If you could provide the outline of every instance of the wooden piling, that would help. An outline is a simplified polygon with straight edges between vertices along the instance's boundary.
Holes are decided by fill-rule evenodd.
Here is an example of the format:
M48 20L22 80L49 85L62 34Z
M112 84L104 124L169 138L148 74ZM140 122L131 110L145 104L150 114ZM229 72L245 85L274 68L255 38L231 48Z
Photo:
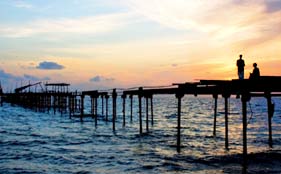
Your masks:
M109 95L107 95L105 96L106 102L106 107L105 120L108 121L108 103Z
M74 109L76 113L78 109L78 103L77 94L75 94L74 105Z
M125 117L126 105L126 95L123 94L122 96L123 104L122 112L123 114L123 127L125 127L125 123L126 121Z
M132 123L133 113L133 95L130 95L130 120Z
M56 108L57 104L55 103L57 103L57 99L55 95L53 95L53 106L54 116L56 113Z
M154 124L154 120L153 107L153 95L151 95L150 97L150 101L151 107L150 105L151 113L151 124L153 125Z
M228 98L225 98L225 147L228 151L229 142L228 141Z
M68 98L68 103L69 113L69 117L71 120L72 112L72 98L70 95ZM48 105L48 104L47 103L47 105Z
M102 116L104 116L104 95L101 96L102 102Z
M0 95L0 100L1 108L3 105L3 97L1 93ZM1 88L1 84L0 83L0 88ZM2 90L3 89L1 89L1 90Z
M95 110L94 104L94 100L93 96L90 96L90 98L91 104L90 102L91 106L90 105L91 109L91 114L93 119L94 119L94 115L95 113L94 108Z
M139 89L138 99L139 97L139 133L142 134L142 98L143 94L142 93L143 89L141 86Z
M113 111L113 117L112 121L113 125L113 131L115 131L115 127L116 115L116 110L117 112L116 108L116 104L117 94L116 89L113 89L112 96Z
M229 146L228 135L228 100L229 96L230 95L226 94L223 96L225 100L225 149L228 150L229 150Z
M80 121L83 122L84 110L84 97L86 96L82 95L81 96L81 108Z
M95 96L94 100L95 102L94 101L95 105L95 115L94 113L95 117L95 126L97 126L98 116L98 98L97 97L99 96Z
M250 97L249 93L243 93L242 96L241 101L242 99L242 113L243 119L242 117L243 127L243 166L246 168L248 162L247 155L247 101L251 100L250 99Z
M149 113L148 110L149 112L148 103L148 98L146 95L145 99L146 97L146 131L149 132Z
M184 95L181 91L178 91L176 95L176 97L178 100L178 105L177 110L178 108L177 117L178 115L177 126L177 152L179 153L181 149L181 100Z
M213 94L214 102L214 118L213 133L214 138L216 135L216 124L217 110L217 103L218 95L217 94Z
M268 139L269 147L271 148L273 147L272 138L272 119L274 112L274 106L271 101L271 95L269 92L265 94L267 100L268 114L268 129L269 133L268 137L269 135Z

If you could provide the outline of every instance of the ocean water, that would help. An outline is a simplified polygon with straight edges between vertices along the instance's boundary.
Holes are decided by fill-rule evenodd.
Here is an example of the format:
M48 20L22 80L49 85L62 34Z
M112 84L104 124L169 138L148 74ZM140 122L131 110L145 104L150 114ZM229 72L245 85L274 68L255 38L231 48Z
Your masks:
M182 146L181 153L177 153L176 149L177 119L177 100L172 96L154 96L154 125L149 124L149 132L146 132L145 117L145 104L143 108L143 135L139 135L138 105L137 98L134 98L133 121L129 120L130 114L129 99L126 108L126 126L122 127L122 103L120 97L117 102L117 114L116 131L112 132L112 121L104 121L104 116L99 115L97 127L92 117L85 118L82 124L79 118L69 118L68 114L37 112L5 103L0 109L0 173L106 173L110 174L123 173L230 173L242 173L242 113L240 99L231 98L229 102L229 150L224 149L224 99L218 98L217 136L213 138L213 116L214 102L211 97L204 97L184 96L182 103ZM249 163L247 173L281 173L281 98L272 98L275 105L275 113L272 119L273 143L273 148L269 148L268 141L267 104L265 98L253 98L248 105L248 141ZM90 113L90 102L86 97L85 108L85 113ZM113 110L109 107L109 119ZM100 104L98 113L101 114Z

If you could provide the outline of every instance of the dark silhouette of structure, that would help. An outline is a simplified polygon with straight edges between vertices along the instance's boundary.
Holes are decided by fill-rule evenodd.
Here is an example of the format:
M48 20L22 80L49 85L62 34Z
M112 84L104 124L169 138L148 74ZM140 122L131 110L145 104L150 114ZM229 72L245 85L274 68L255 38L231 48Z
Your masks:
M245 63L243 59L242 58L242 53L241 55L240 53L239 58L236 63L238 70L238 76L239 80L243 80L244 78L244 71Z
M250 79L258 79L260 76L260 72L258 66L257 68L257 63L253 63L253 67L254 67L253 71L250 75Z
M172 86L162 87L144 87L124 89L119 89L107 90L107 92L95 90L91 91L73 92L69 92L68 88L69 84L62 83L46 84L45 87L51 86L52 90L45 90L41 92L36 92L26 91L25 89L32 87L29 85L21 87L13 93L5 93L5 101L10 103L29 108L36 109L36 111L43 111L53 109L55 114L57 108L61 113L69 113L69 117L80 117L81 122L83 122L83 117L90 116L95 119L95 125L98 126L98 117L103 118L98 112L98 100L100 97L102 102L104 97L106 100L106 113L105 120L108 121L108 99L111 98L112 102L112 128L115 133L116 127L115 122L117 118L117 98L121 96L123 100L123 125L124 127L126 122L125 103L129 95L131 102L130 109L132 115L133 109L133 97L138 98L138 106L139 110L138 114L139 128L139 133L143 135L143 98L146 102L146 133L149 133L149 122L153 123L153 95L165 95L170 94L175 95L177 102L177 134L176 143L177 151L180 152L182 139L181 138L182 130L181 132L182 125L181 120L182 98L186 95L192 95L196 96L201 95L209 95L213 97L215 101L214 116L214 126L213 135L216 135L217 100L220 95L224 98L225 139L225 149L229 150L228 122L229 112L229 98L233 95L240 93L242 106L242 120L243 166L247 166L248 161L247 154L247 127L248 123L247 110L247 103L254 97L265 97L267 101L268 133L268 139L269 145L272 149L273 144L272 135L272 118L274 114L274 105L272 102L272 97L281 97L281 76L261 76L256 80L247 79L241 80L237 79L229 80L201 80L197 82L190 82L173 84ZM91 101L91 113L89 114L84 113L84 101L86 96L90 97ZM151 113L149 113L149 99L151 104ZM103 104L102 104L102 111L104 106ZM241 54L240 59L243 58Z
M2 85L1 84L1 80L0 82L0 105L3 106L3 98L2 97L4 93L3 92Z

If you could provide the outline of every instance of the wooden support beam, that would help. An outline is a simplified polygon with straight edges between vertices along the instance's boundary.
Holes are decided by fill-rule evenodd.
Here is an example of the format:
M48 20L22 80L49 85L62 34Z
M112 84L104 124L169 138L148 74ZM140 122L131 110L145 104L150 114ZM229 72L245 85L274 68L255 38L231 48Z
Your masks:
M130 95L130 120L132 123L133 118L132 120L133 116L133 95Z
M57 98L54 94L53 96L53 106L54 116L56 113L56 109L57 107L56 108Z
M117 111L116 113L117 109L116 111L116 104L117 94L116 89L113 89L112 96L112 100L113 110L112 108L113 113L113 117L112 121L113 125L113 131L115 131L115 127L116 115Z
M148 110L149 112L148 103L148 97L144 97L146 98L146 131L149 132L149 113Z
M217 103L218 95L217 94L213 94L214 102L214 118L213 133L214 138L216 135L216 125L217 111Z
M97 96L95 96L94 100L95 106L95 110L94 108L95 112L94 114L95 116L95 126L97 126L98 116L98 100Z
M77 99L78 101L77 96L76 94L75 96L74 104L75 108L74 106L75 112L76 112L78 108L78 103Z
M80 121L83 122L84 110L84 97L86 96L82 95L81 96L81 106L80 117Z
M226 94L227 95L223 95L223 96L225 100L225 149L228 150L229 150L229 146L228 135L228 100L230 95Z
M75 109L75 100L76 96L71 96L71 109L72 115L74 115Z
M177 152L179 153L181 149L181 100L184 95L181 91L178 91L176 95L176 97L178 100L178 105L177 110L178 108L177 117L178 115L177 128Z
M123 94L122 96L123 104L122 113L123 111L123 127L125 127L126 120L125 117L126 103L126 95Z
M108 121L108 102L109 96L107 95L105 96L106 102L106 107L105 120Z
M2 107L3 105L3 97L0 93L0 103ZM1 87L1 84L0 86ZM3 89L1 89L1 90L2 90Z
M151 110L151 124L153 125L154 124L154 120L153 107L153 96L152 94L150 98Z
M104 116L104 96L103 95L101 96L102 102L102 116Z
M90 97L91 105L91 110L92 118L94 118L94 113L95 115L94 108L95 108L94 105L94 101L93 96Z
M242 113L243 119L242 117L243 127L243 165L246 169L247 167L248 162L247 151L247 103L250 99L250 96L248 92L243 92L242 95L242 99L241 97L242 103Z
M142 93L143 89L141 86L139 89L138 99L139 97L139 133L142 134L142 100L143 94Z
M271 100L271 95L269 92L265 94L267 100L268 114L268 127L269 135L268 139L269 147L271 148L273 147L272 138L272 119L274 112L274 105Z

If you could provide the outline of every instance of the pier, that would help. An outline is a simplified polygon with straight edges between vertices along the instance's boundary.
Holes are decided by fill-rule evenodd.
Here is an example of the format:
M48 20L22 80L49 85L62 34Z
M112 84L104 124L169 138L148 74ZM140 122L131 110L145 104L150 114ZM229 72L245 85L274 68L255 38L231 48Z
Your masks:
M257 79L250 79L240 80L236 79L230 80L200 80L196 82L176 83L168 87L143 87L127 89L97 90L74 92L69 92L68 86L71 84L61 83L46 84L42 90L37 92L36 90L32 92L28 89L41 83L31 84L18 88L12 93L1 93L1 100L13 104L32 109L36 111L59 112L62 114L68 113L70 118L75 117L79 117L82 123L84 117L89 116L93 118L97 127L98 120L98 105L101 105L101 114L105 121L109 121L109 107L112 107L112 130L116 132L117 106L117 97L122 98L122 126L126 127L126 115L129 115L130 121L133 121L133 98L136 97L138 102L138 112L139 134L149 133L150 127L154 125L153 110L153 96L158 95L165 95L167 94L174 95L177 102L177 137L175 137L176 150L181 153L181 120L182 98L187 95L191 95L195 96L202 95L208 95L214 98L214 102L213 136L216 136L217 102L218 97L222 97L224 101L225 139L225 149L229 150L228 125L228 101L231 96L235 96L241 99L242 113L243 152L243 164L247 165L247 126L248 122L247 115L247 103L254 97L263 97L267 99L268 135L268 141L269 147L273 147L272 136L272 125L271 121L274 114L274 105L270 99L281 96L281 76L262 76ZM91 103L90 114L84 114L85 107L84 102L86 96L90 98ZM130 114L126 113L126 104L127 98L130 102ZM145 126L143 126L143 117L145 114ZM109 106L109 99L111 100L112 106ZM143 112L143 105L146 107Z

